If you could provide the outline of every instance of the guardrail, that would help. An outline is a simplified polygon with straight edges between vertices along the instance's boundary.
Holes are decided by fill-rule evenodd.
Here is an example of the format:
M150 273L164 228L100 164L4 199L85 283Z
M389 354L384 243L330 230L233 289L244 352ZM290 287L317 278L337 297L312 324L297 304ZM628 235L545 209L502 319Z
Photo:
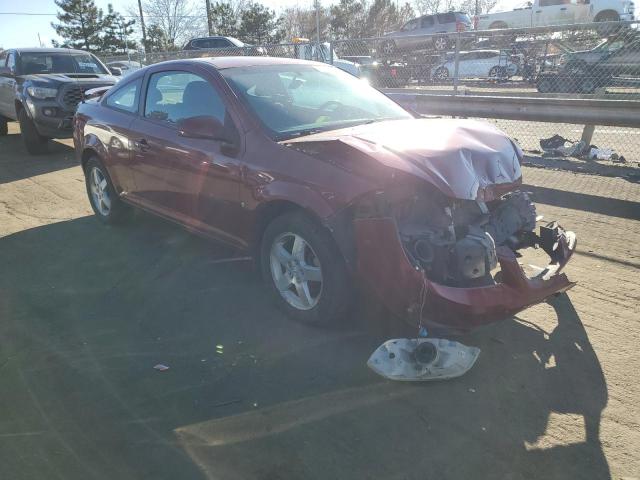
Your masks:
M400 104L420 114L487 118L585 125L581 139L588 144L591 142L595 126L611 126L640 128L640 101L628 100L578 99L566 99L541 97L535 98L527 97L475 95L460 95L417 92L402 92L393 89L383 92Z

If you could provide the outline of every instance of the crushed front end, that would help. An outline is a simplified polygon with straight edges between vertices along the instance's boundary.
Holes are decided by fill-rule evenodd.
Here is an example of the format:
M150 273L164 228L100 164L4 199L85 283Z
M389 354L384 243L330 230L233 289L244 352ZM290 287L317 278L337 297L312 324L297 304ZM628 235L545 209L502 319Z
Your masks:
M564 230L555 222L541 225L536 232L536 210L528 195L514 183L480 193L476 200L452 199L432 188L400 188L372 193L358 203L355 213L354 226L358 273L393 313L409 319L412 324L458 331L464 331L508 317L557 293L565 291L574 285L561 271L571 257L576 245L575 234ZM548 264L527 273L519 261L521 253L527 249L540 249L549 256Z

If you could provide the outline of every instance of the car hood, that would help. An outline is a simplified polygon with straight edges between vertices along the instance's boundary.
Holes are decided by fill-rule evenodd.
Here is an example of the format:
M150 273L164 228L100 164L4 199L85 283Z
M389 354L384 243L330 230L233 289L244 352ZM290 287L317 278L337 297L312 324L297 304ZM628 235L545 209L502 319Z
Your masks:
M74 82L76 83L89 84L94 83L102 85L109 83L115 84L118 78L107 74L75 74L71 73L67 74L59 73L52 73L46 74L37 74L23 75L22 79L40 83L49 83L53 84L70 83Z
M357 157L368 163L367 167L381 166L385 168L370 168L369 172L378 175L382 172L400 171L423 180L433 185L448 197L466 200L490 200L513 188L513 184L520 184L522 151L507 135L488 123L470 120L428 119L387 121L315 134L287 141L282 143L307 153L311 153L334 164L348 165L352 157Z

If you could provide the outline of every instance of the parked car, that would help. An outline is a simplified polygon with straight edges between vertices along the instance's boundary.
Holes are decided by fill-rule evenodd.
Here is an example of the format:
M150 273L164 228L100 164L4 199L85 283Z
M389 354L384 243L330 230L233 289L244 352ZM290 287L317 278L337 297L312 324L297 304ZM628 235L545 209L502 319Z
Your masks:
M113 72L113 69L116 68L120 71L120 75L125 76L143 67L140 62L128 60L123 60L121 61L113 61L106 63L107 67Z
M19 120L22 138L28 152L34 154L46 151L49 138L68 138L72 136L72 118L78 104L82 99L85 91L96 87L115 84L117 80L100 60L92 54L79 50L38 48L40 49L7 49L0 58L0 135L7 134L7 121Z
M636 35L624 41L605 41L590 50L572 52L561 55L559 61L560 66L564 71L581 75L589 74L596 76L640 76L640 37Z
M192 39L187 42L182 50L217 50L216 55L224 54L230 56L245 55L253 56L260 55L266 55L264 48L245 43L233 37L225 36L212 36L208 37L201 37Z
M475 51L459 52L458 71L459 78L500 78L509 77L517 74L519 69L519 64L511 60L512 58L499 50L473 50ZM434 68L433 73L434 79L441 80L446 80L453 77L455 70L455 54L447 54L444 62Z
M101 97L81 104L75 118L74 149L85 173L87 194L98 220L113 224L126 218L128 206L136 206L184 225L190 230L254 253L273 298L293 318L313 325L344 319L359 287L375 293L392 312L412 322L464 331L511 315L573 285L561 271L575 248L575 236L552 223L535 233L536 209L522 189L521 151L510 138L490 124L471 120L425 119L415 116L375 89L339 69L315 62L271 57L222 57L159 63L135 72ZM532 277L525 276L515 252L536 244L550 255L550 265Z
M474 18L475 28L479 30L510 28L519 28L595 22L634 20L634 2L629 0L533 0L533 2L528 2L523 6L510 11L483 14Z
M380 53L387 55L393 55L399 50L412 50L426 48L433 48L439 51L444 51L451 47L451 38L446 35L437 35L464 31L472 29L472 22L468 14L461 12L449 12L432 15L425 15L409 21L398 31L386 34L380 44Z

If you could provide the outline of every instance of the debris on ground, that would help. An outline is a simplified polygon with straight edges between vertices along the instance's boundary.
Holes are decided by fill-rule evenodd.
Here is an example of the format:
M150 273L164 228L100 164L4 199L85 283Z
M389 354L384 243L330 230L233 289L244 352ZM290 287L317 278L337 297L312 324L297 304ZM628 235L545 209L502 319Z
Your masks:
M556 134L549 138L540 140L540 146L545 153L563 156L581 156L587 148L586 142L582 141L571 141L557 134Z
M373 352L367 363L372 370L385 378L402 381L417 381L442 380L461 376L471 369L480 354L480 349L476 347L470 347L451 340L432 338L418 338L414 339L392 339L385 342Z
M158 371L162 371L161 372L169 370L170 367L166 365L162 364L158 364L153 367L153 368Z
M589 159L604 160L609 160L615 162L626 163L624 156L619 156L613 149L599 148L593 145L589 149L588 157Z

